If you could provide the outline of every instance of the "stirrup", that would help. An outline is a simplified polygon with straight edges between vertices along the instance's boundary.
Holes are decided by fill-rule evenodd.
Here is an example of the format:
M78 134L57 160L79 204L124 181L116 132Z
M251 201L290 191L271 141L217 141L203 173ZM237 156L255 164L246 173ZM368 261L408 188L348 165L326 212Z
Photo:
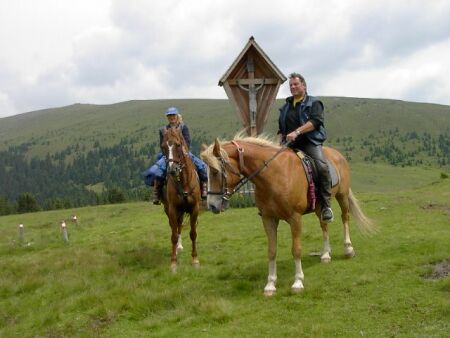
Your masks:
M333 221L334 217L332 210L330 207L324 207L322 210L321 214L321 218L322 222L327 223L329 223Z

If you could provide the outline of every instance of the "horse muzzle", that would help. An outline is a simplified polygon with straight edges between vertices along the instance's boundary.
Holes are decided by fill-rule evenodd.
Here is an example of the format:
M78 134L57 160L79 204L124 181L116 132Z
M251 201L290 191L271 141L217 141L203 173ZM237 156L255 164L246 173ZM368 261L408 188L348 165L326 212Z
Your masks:
M218 214L224 211L229 208L229 204L228 200L221 198L223 197L219 195L213 196L215 195L208 195L207 201L208 209L212 211L214 214Z
M218 208L214 205L209 204L208 207L214 214L219 214L221 211L222 210Z

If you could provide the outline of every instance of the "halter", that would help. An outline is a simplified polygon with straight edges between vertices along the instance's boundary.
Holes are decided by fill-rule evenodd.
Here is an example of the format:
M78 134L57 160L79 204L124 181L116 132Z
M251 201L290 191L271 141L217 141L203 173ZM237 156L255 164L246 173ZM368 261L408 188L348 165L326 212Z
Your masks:
M222 199L229 201L234 194L238 191L253 178L256 176L269 165L270 162L274 160L277 156L289 146L290 142L283 144L281 148L268 160L264 160L262 165L249 175L241 177L234 189L230 191L228 187L227 180L227 174L226 167L228 167L231 173L240 177L242 172L245 168L244 161L244 148L235 141L230 142L237 148L239 161L240 171L236 171L229 161L226 161L221 155L218 158L221 164L222 191L218 192L208 191L208 195L222 195Z

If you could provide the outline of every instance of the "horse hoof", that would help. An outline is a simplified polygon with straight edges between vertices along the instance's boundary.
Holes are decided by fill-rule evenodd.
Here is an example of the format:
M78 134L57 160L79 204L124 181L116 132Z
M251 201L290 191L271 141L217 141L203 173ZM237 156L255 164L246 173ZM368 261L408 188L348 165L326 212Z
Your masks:
M354 250L353 247L347 247L349 248L345 248L345 250L344 254L346 258L352 258L356 255Z
M182 245L178 245L180 246L177 246L176 250L177 254L182 251L184 250L182 249L184 249Z
M274 284L275 283L269 283L264 289L264 295L268 297L273 296L276 292L276 288Z
M276 294L276 290L264 290L264 296L269 297L270 297Z
M176 263L172 263L170 268L172 273L176 273L177 271L177 265Z
M330 263L331 261L331 257L329 253L326 253L322 255L321 258L321 262L324 263Z
M303 291L304 289L304 288L303 284L301 280L296 280L298 281L295 281L291 288L292 292L295 293L299 293Z
M200 267L200 263L198 259L192 261L192 266L197 269Z
M298 294L296 293L300 293L304 291L304 290L303 286L302 288L291 288L292 292Z

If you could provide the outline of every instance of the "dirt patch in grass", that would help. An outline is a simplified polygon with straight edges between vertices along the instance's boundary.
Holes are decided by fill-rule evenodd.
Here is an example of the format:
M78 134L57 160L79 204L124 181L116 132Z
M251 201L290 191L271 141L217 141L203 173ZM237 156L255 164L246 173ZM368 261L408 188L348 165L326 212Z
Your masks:
M438 279L445 278L449 276L450 276L450 260L444 260L444 261L436 263L432 265L431 264L432 270L433 271L425 276L428 279Z
M450 215L450 205L446 204L441 204L431 202L421 206L422 209L429 210L441 210Z

